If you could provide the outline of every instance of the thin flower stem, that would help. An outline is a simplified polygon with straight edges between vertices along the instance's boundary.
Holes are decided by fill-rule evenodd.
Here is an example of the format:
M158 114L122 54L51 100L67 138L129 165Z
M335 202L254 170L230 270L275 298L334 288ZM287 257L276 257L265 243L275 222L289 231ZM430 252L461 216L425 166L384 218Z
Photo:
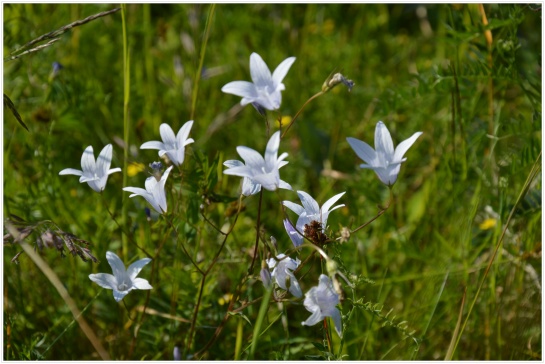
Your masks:
M192 341L195 329L196 322L200 306L205 283L206 279L206 273L203 273L200 286L197 300L194 311L192 317L191 324L187 340L187 343L184 349L183 358L187 358L186 357L188 350L191 350Z
M129 137L130 124L129 121L128 111L130 96L130 74L129 51L126 16L126 4L121 4L122 25L123 45L123 75L124 83L123 114L124 136L123 140L124 142L124 154L123 177L123 185L125 188L128 184L128 173L129 151L130 144ZM125 202L129 199L123 193L122 202L122 221L123 225L126 225L128 218L128 206ZM128 242L127 235L122 235L122 242L123 250L126 254L128 250Z
M200 268L186 249L185 244L181 243L180 244L180 245L185 254L189 259L192 264L195 268L200 274L205 275L201 268ZM176 234L177 238L178 242L179 240L179 234L177 230L170 220L165 217L165 219L170 226ZM164 244L161 244L161 248L162 246Z
M248 275L249 275L253 272L254 264L256 260L258 248L259 241L260 223L261 213L262 201L263 193L263 189L261 189L260 194L258 207L258 211L256 227L256 238L252 262L248 271Z
M454 353L461 338L470 316L478 298L491 267L499 250L502 245L506 232L511 221L523 198L530 187L531 183L538 174L541 167L540 161L542 153L541 151L536 159L528 176L506 221L500 237L499 238L493 253L490 259L483 276L480 282L474 297L469 307L467 315L464 321L455 343L452 353Z
M138 243L131 238L131 236L125 229L117 220L113 214L109 209L107 205L107 202L104 197L103 193L101 193L101 196L105 207L110 216L115 223L121 230L124 235L127 236L127 239L146 255L148 258L152 258L152 255L149 253L143 248L138 245Z
M282 134L280 139L282 139L286 134L291 127L297 119L300 114L309 102L316 98L320 96L325 93L322 91L319 92L308 99L303 105L300 109L295 115L290 123L286 128L286 129Z
M331 354L333 352L333 348L330 335L328 326L327 322L327 318L324 318L323 322L324 332L328 345L328 350Z
M386 206L382 207L383 206L378 206L380 210L379 211L375 217L353 230L350 231L351 235L352 234L360 230L368 225L374 221L388 210L393 200L393 192L391 186L390 189L390 197L388 201ZM340 237L336 239L338 240L342 239Z
M190 116L190 120L194 119L198 93L198 87L201 76L207 44L210 32L211 26L216 4L211 4L210 8L206 22L204 35L199 58L199 65L195 76L192 95L192 103Z

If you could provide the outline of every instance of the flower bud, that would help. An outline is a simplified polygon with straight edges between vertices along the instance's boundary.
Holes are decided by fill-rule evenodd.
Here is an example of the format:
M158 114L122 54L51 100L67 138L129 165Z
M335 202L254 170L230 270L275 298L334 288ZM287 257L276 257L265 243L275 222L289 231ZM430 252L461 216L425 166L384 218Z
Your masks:
M351 80L347 79L340 73L336 73L333 75L328 77L324 83L322 87L322 92L327 92L339 84L342 83L347 87L349 92L350 92L353 87L356 84Z
M271 286L272 281L270 272L269 271L266 267L262 267L260 274L263 284L266 289L269 289Z
M346 227L342 227L340 233L341 235L340 242L343 243L347 242L350 238L351 234L350 231L351 230Z
M175 346L173 352L173 360L178 361L182 360L181 359L181 352L179 347L177 346Z

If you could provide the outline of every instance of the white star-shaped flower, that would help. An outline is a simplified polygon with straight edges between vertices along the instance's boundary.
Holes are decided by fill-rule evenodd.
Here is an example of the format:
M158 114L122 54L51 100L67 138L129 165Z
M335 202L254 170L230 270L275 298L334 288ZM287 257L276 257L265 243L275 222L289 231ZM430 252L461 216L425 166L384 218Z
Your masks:
M113 275L105 273L91 274L90 273L89 278L100 286L107 289L112 289L115 300L118 302L124 298L130 291L135 289L148 290L153 288L146 279L138 278L136 277L145 265L152 260L148 258L144 258L133 263L125 271L125 265L115 253L108 251L106 254L106 258L112 269Z
M271 276L275 281L279 287L285 290L289 290L290 293L296 297L302 297L302 291L298 282L293 273L297 268L301 262L297 259L295 260L289 257L284 254L278 254L276 260L272 258L268 259L267 263L269 267L269 269L273 269ZM288 287L286 283L289 283L289 287Z
M335 329L340 338L342 335L342 327L340 311L335 306L340 303L339 296L335 291L331 279L322 273L319 278L319 285L311 288L305 295L304 306L312 315L305 321L301 325L312 326L320 322L326 317L331 317L334 323Z
M158 213L162 214L167 212L167 203L165 189L165 184L169 174L173 167L174 166L170 166L163 174L159 181L153 176L147 178L145 182L145 189L134 187L127 187L123 188L124 191L133 192L129 197L140 196L144 197Z
M337 202L345 193L345 192L340 193L332 197L323 204L321 208L319 206L317 202L307 193L303 191L296 191L302 203L302 206L289 201L283 201L284 206L295 212L299 216L296 225L296 231L287 219L284 222L284 226L294 245L296 247L300 246L303 242L303 236L298 233L297 231L305 234L305 225L309 225L313 221L318 221L324 230L327 226L327 220L330 212L346 205L342 204L338 205L332 208L333 204Z
M164 123L160 125L160 134L163 142L155 141L149 141L141 145L140 149L158 149L160 158L165 154L166 154L172 163L177 166L181 165L183 163L185 156L185 147L189 144L194 143L193 139L188 137L193 124L193 120L190 120L181 127L177 135L175 135L172 129L169 125Z
M422 133L423 132L416 132L409 138L399 144L395 150L391 136L388 130L382 121L378 121L375 131L375 150L364 142L354 138L348 137L347 141L355 152L365 163L360 165L361 168L370 169L374 170L381 182L391 187L396 181L400 170L401 163L405 161L404 155Z
M262 187L268 190L273 191L278 188L291 189L290 185L279 178L279 169L289 162L283 160L289 155L283 152L278 158L278 152L280 141L280 131L276 131L271 137L267 145L265 153L265 157L263 157L256 151L250 148L243 146L238 146L237 151L245 163L235 160L230 160L223 163L228 167L223 173L229 175L234 175L251 179L243 182L243 195L247 193L250 195L259 192Z
M275 110L279 108L281 103L281 92L286 88L282 82L296 58L290 57L281 62L272 74L263 59L256 53L252 53L250 57L250 72L253 83L246 81L233 81L223 86L221 90L226 93L232 94L242 97L241 104L243 106L250 103L256 103L269 110Z
M108 176L113 173L121 171L121 168L116 168L110 169L110 166L112 158L112 145L108 144L103 148L95 162L93 147L89 145L85 150L81 159L81 163L82 171L77 169L69 168L63 170L59 172L59 175L75 175L80 176L80 183L86 182L92 189L99 193L103 191L107 182Z

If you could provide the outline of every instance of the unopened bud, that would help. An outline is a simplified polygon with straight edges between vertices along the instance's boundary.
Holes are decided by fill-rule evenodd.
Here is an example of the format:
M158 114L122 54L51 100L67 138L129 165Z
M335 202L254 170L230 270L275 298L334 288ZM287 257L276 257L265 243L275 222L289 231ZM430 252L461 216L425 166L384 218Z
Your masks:
M334 75L327 78L322 87L322 92L327 92L339 84L342 83L347 87L349 92L350 92L353 87L356 84L351 80L347 79L340 73L335 73Z
M262 280L263 284L266 289L269 289L271 286L272 280L271 275L269 271L266 267L262 267L261 271L260 272L260 276Z
M278 248L277 241L275 237L273 236L271 236L270 239L272 244L276 251Z
M333 276L337 273L338 269L337 263L333 260L332 259L328 259L326 263L326 268L329 276Z
M173 352L173 360L176 361L180 361L181 359L181 352L179 347L177 346L175 346Z
M350 231L351 230L346 227L342 227L340 233L341 235L340 242L343 243L347 242L350 238L351 234Z

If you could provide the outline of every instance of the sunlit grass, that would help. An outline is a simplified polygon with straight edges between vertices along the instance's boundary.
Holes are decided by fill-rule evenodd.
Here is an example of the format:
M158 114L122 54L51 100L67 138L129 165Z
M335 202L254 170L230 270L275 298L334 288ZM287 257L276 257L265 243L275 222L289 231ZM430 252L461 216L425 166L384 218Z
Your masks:
M306 359L331 354L351 360L428 360L449 357L456 360L541 360L541 174L527 181L534 165L541 166L541 9L532 5L458 4L453 5L319 4L172 4L164 5L130 4L119 11L71 28L51 45L9 61L13 51L35 38L81 19L116 7L108 4L4 4L4 90L29 130L25 130L7 107L4 111L4 220L17 216L32 224L49 220L61 230L93 244L89 248L100 263L84 262L76 256L61 257L57 249L38 250L112 360L171 360L176 346L184 359ZM261 254L246 281L256 241L256 221L263 223L258 255L274 235L281 253L293 248L282 223L281 200L299 201L295 193L283 190L238 200L239 177L223 175L223 161L238 158L235 147L243 145L263 153L268 138L265 119L250 105L240 108L240 97L220 92L223 85L233 80L251 80L248 62L251 52L258 52L272 68L291 55L297 58L285 79L280 111L267 113L271 133L295 120L283 138L280 150L289 153L289 164L281 169L281 178L314 197L321 206L330 196L346 191L339 203L347 205L331 214L327 223L337 237L342 227L354 229L376 216L389 201L390 193L373 172L356 167L361 163L345 139L351 136L374 145L374 127L380 119L388 126L396 145L420 130L423 134L407 153L392 194L392 204L380 217L342 243L328 244L327 253L358 287L353 290L340 279L346 298L341 305L345 327L342 342L331 327L300 325L309 315L301 301L261 303L266 292L259 278ZM19 244L4 244L4 359L88 360L101 359L47 273L25 253L10 262L22 249ZM151 161L158 161L157 150L139 150L141 143L159 139L159 125L166 122L176 131L188 120L195 119L183 166L174 169L167 183L169 209L176 214L146 216L144 198L128 198L123 186L143 186ZM89 274L109 271L105 252L116 251L126 264L150 254L154 261L140 273L155 289L133 292L117 305L110 292L89 281ZM73 177L57 175L63 168L79 168L82 151L91 144L97 152L110 142L114 147L113 166L122 166L124 175L112 174L101 196ZM325 265L317 253L297 275L304 293L314 286ZM351 92L341 84L304 105L336 71L355 82ZM25 241L32 246L43 231L36 230ZM54 73L52 63L57 61L64 67ZM304 248L300 256L305 259L312 251Z

